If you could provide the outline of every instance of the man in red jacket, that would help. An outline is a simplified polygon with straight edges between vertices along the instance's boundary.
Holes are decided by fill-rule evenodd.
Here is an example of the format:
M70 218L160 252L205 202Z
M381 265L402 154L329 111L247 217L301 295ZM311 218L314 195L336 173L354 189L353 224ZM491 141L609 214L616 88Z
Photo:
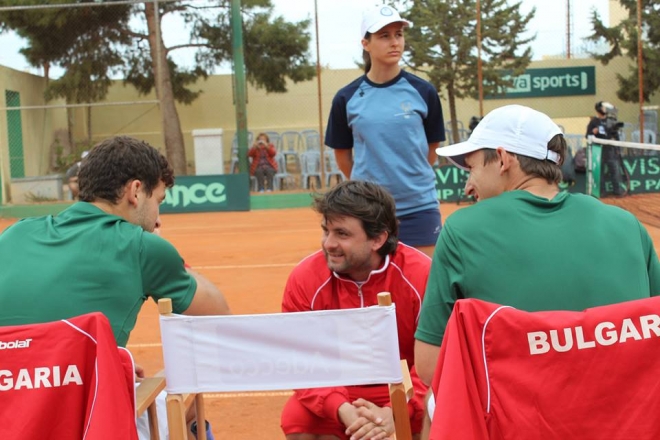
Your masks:
M290 275L284 291L282 307L284 312L354 308L377 306L377 293L389 291L396 306L400 355L410 365L415 394L409 405L413 433L420 433L423 413L423 399L426 389L415 373L413 352L414 336L430 266L430 258L416 249L398 242L398 226L393 197L377 184L361 181L345 181L314 201L314 208L322 217L322 249L303 259ZM283 409L281 425L288 440L335 439L385 439L395 431L387 386L377 385L296 390Z

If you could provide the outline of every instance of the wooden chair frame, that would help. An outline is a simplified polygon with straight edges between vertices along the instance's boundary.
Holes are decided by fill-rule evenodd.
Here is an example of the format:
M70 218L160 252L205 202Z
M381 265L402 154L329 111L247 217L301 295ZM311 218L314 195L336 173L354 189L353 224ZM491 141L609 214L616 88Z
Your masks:
M186 413L193 404L196 412L197 426L205 426L205 415L203 393L196 394L167 394L167 414L170 440L186 440L188 433L188 429L186 421ZM389 391L395 425L395 434L391 437L400 440L412 440L412 436L407 401L412 395L412 385L406 360L401 360L401 365L403 378L402 382L389 384ZM160 315L168 315L172 313L171 299L162 299L158 301ZM379 306L388 306L392 304L390 292L383 292L378 295ZM198 440L207 440L205 429L201 429L197 434Z
M153 377L146 378L141 381L136 389L136 413L137 417L141 417L146 410L148 417L150 433L150 440L160 440L160 436L158 424L158 419L156 405L156 398L165 388L165 383L164 370L162 370Z

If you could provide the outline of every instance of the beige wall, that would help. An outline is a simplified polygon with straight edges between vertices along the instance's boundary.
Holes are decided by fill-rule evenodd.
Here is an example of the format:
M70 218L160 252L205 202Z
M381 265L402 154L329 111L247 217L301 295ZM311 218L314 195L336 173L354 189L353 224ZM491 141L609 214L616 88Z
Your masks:
M317 79L302 83L288 85L289 91L284 94L270 93L248 86L247 95L248 99L247 108L248 130L256 134L263 131L283 132L288 130L319 129ZM230 159L232 139L236 131L236 114L233 100L232 79L231 75L218 75L199 82L193 90L203 90L202 94L190 105L177 104L190 168L194 163L192 130L207 129L219 128L223 129L223 151L226 162ZM92 118L94 139L101 139L120 133L140 137L158 147L163 145L159 110L155 104L142 105L105 107L98 107L94 109ZM325 126L333 95L338 89L360 74L360 72L351 70L324 70L322 76L324 93L322 97L323 109L323 125ZM156 99L153 95L139 98L131 86L125 86L119 82L110 91L108 101L123 102L141 99L147 100Z
M50 152L55 132L59 129L66 128L66 110L61 109L27 109L21 110L22 131L23 146L25 159L25 176L39 176L47 174L51 166L50 162L51 158ZM45 84L44 78L0 66L0 88L5 91L19 91L21 106L45 106L43 95ZM2 177L2 201L7 201L10 174L7 123L6 111L0 118L0 173ZM0 98L0 107L5 108L6 103L4 93ZM55 101L50 104L61 104L61 101Z
M619 0L609 0L609 26L611 27L615 26L628 17L628 12L621 4Z
M555 59L533 62L530 68L568 67L577 66L596 66L596 94L582 96L484 100L484 113L497 107L510 104L528 105L546 113L565 128L567 133L583 134L589 119L594 113L594 103L601 100L613 102L619 108L619 120L634 123L638 122L639 104L621 103L616 96L617 83L615 74L628 71L629 61L624 58L618 58L605 67L593 60L585 59L559 60ZM315 79L304 83L289 85L289 92L285 94L271 94L249 87L247 109L248 129L256 135L260 131L281 131L319 128L316 78ZM178 105L190 167L194 163L192 131L196 129L219 128L224 129L223 148L225 160L229 160L232 140L236 126L230 75L211 76L205 81L198 83L197 87L205 92L190 106ZM94 137L100 139L119 132L141 137L158 146L162 145L162 136L159 130L160 121L157 106L144 106L96 107L93 116ZM357 69L322 71L322 122L325 129L333 96L338 90L361 74ZM479 114L478 101L470 99L457 102L457 117L466 127L471 116ZM131 88L118 84L112 90L108 100L116 101L130 101L138 99ZM446 100L440 95L445 116L450 115ZM655 95L651 104L660 104L660 97Z
M594 114L594 102L601 100L611 101L619 108L619 120L636 124L640 106L619 102L616 96L616 73L628 71L628 59L620 58L606 66L589 59L558 60L554 59L535 62L529 68L543 68L594 65L596 70L596 95L541 98L484 100L484 112L500 106L514 103L528 105L546 113L566 128L567 133L583 134L589 117ZM317 79L299 84L289 84L289 92L285 94L268 94L249 86L247 107L248 129L253 132L319 129ZM111 89L106 103L138 102L133 104L111 105L92 108L92 137L94 141L118 134L131 135L145 140L162 149L163 143L158 105L149 102L154 96L139 96L133 88L118 81ZM226 163L230 160L231 144L236 126L230 75L218 75L198 82L196 87L204 92L190 105L178 105L190 171L194 171L194 152L192 131L196 129L223 128L223 151ZM56 129L66 129L66 112L62 109L50 110L22 110L27 177L48 174L50 149ZM0 67L0 83L7 89L21 92L21 105L44 105L41 89L45 86L43 78ZM337 90L362 74L358 69L342 70L322 70L322 123L325 128L333 96ZM471 116L478 114L478 101L469 99L458 102L457 116L466 126ZM1 158L3 177L9 176L6 136L6 117L0 117ZM83 109L75 109L75 131L80 140L86 137L87 115ZM441 96L444 112L447 117L449 110L445 99ZM660 104L660 97L656 94L650 104Z
M614 104L618 109L618 120L637 124L639 113L639 104L621 102L616 95L618 84L616 78L617 73L626 74L631 62L626 58L617 58L605 66L596 61L589 59L576 59L566 60L556 59L533 62L529 68L546 68L584 66L595 66L596 78L596 94L566 97L555 97L484 100L484 114L495 108L511 104L520 104L530 106L547 114L559 124L563 125L567 133L583 134L590 117L595 115L594 105L598 101L608 101ZM478 102L473 100L463 100L458 105L458 119L467 122L470 116L478 114ZM660 104L660 95L656 94L652 99L651 104Z

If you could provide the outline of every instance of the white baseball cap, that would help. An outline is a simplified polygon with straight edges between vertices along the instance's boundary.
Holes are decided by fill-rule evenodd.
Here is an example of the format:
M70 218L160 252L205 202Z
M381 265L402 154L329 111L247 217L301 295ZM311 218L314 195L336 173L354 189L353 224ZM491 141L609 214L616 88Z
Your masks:
M406 20L402 19L400 15L396 10L389 6L384 5L380 5L364 10L363 13L361 27L361 37L365 36L367 32L373 33L390 24L395 22L399 22L403 23L404 27L411 27L412 23Z
M555 136L562 133L561 129L545 114L528 107L519 105L508 105L496 109L487 114L478 124L467 141L437 148L436 153L440 156L446 157L460 168L467 169L465 163L465 155L481 149L496 149L500 147L509 152L542 160L549 160L558 164L561 158L557 152L549 151L547 147L548 142Z

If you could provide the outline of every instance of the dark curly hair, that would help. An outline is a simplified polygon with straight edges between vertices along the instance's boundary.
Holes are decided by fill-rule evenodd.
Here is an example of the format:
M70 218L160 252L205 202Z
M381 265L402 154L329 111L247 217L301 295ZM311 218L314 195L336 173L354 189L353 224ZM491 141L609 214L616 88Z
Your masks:
M82 161L79 173L80 201L93 202L100 198L116 204L122 196L125 185L132 180L141 180L145 193L150 196L161 180L168 188L174 185L174 172L167 160L159 151L146 142L126 136L117 136L105 140L96 145Z
M379 255L384 256L395 252L398 244L398 222L396 215L395 203L393 197L382 187L374 183L356 180L340 182L328 192L315 197L313 208L327 220L343 216L349 216L359 219L368 238L373 239L384 231L388 233L388 239L378 251Z

